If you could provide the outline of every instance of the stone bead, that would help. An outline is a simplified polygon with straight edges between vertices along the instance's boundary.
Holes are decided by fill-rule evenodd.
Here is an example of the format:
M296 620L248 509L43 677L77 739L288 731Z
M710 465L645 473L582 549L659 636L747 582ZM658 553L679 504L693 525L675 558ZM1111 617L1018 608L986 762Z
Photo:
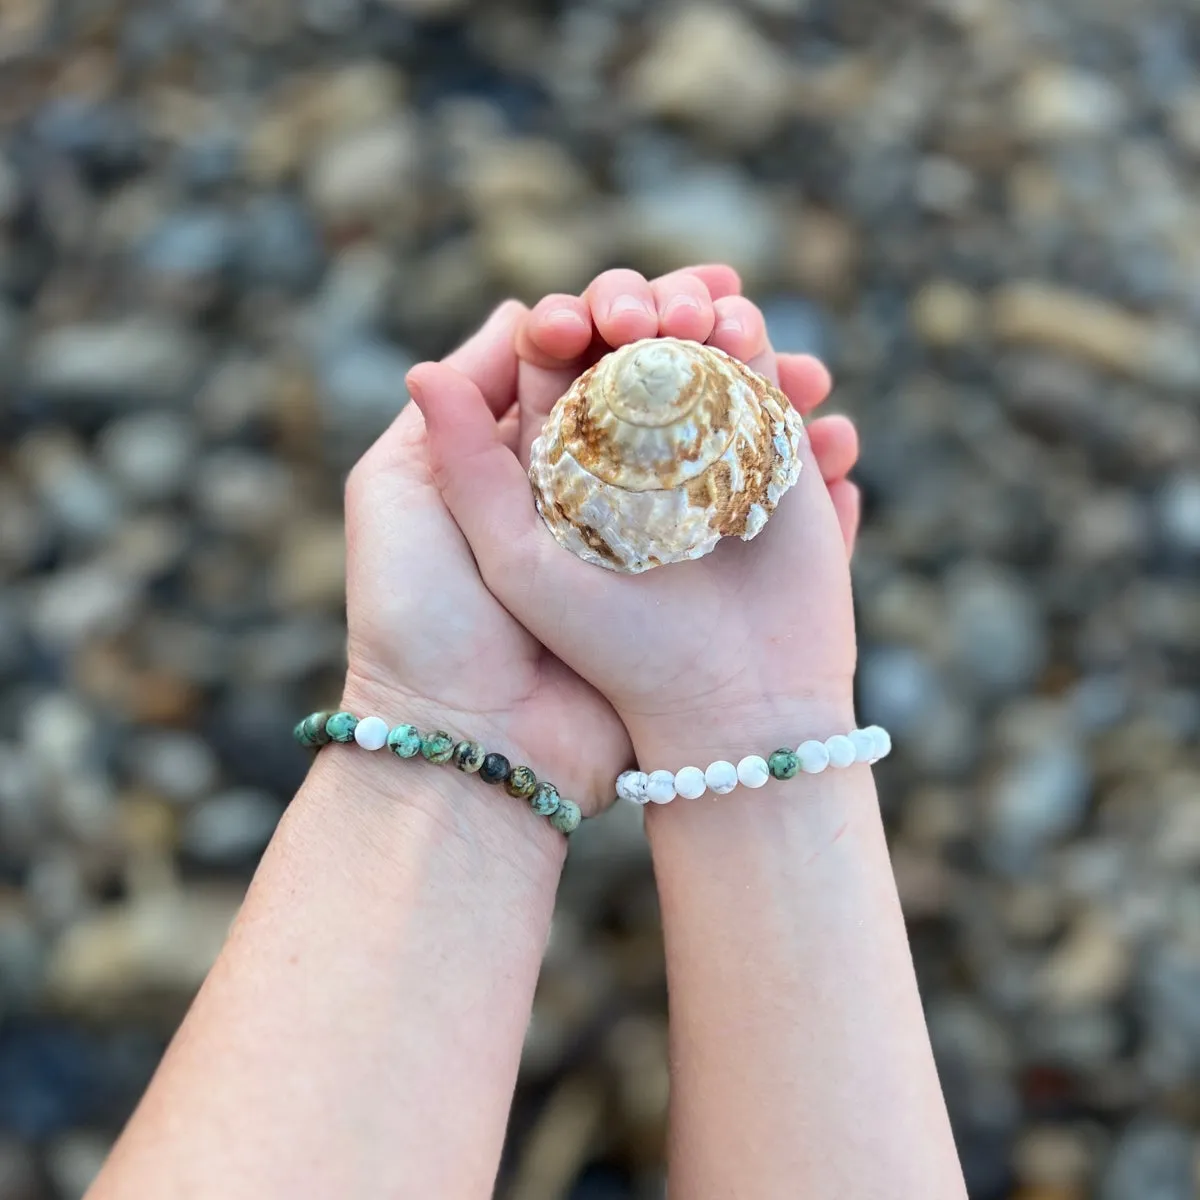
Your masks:
M421 755L432 763L443 764L448 762L452 756L455 744L452 737L446 731L432 731L423 737L421 743Z
M473 773L479 771L485 758L485 750L479 743L467 740L463 740L457 743L454 748L451 760L457 768L465 773Z
M657 804L663 804L668 803L675 798L677 790L673 773L666 770L656 770L648 774L645 790L646 797L649 802Z
M868 764L874 761L876 746L875 740L871 732L867 729L857 729L851 732L848 736L855 749L855 762Z
M694 766L687 766L675 774L675 788L678 795L686 799L696 799L703 795L707 789L704 771Z
M890 754L892 747L892 739L887 730L876 724L868 727L875 743L875 757L873 761L877 761Z
M618 778L616 784L616 791L618 798L635 804L643 805L647 803L646 788L648 777L645 773L634 770L623 772Z
M329 717L326 724L326 730L331 740L340 743L348 743L354 740L354 735L358 722L357 718L348 712L338 712Z
M419 730L411 724L400 724L393 728L388 736L387 743L389 749L398 757L409 760L421 752L421 736Z
M578 804L568 799L560 799L560 804L555 812L549 816L549 822L556 830L568 836L578 828L582 820L582 814Z
M800 761L797 753L787 748L781 748L772 753L768 761L768 768L771 775L777 779L784 780L793 778L800 768Z
M839 734L826 739L825 746L829 753L830 765L839 768L848 767L854 763L856 756L855 746L848 736Z
M327 712L317 712L307 716L297 724L293 732L296 739L303 746L315 749L329 743L330 737L326 729L326 724L331 714Z
M379 716L368 716L359 721L354 732L354 739L360 747L367 750L374 751L381 749L386 745L389 734L388 724Z
M505 782L505 788L508 794L520 799L530 798L538 786L538 781L534 772L528 766L520 765L510 771Z
M721 795L727 794L736 788L738 780L736 767L732 763L725 760L717 760L709 765L705 772L705 779L707 787L715 793Z
M538 783L529 799L532 810L537 814L543 816L552 816L559 808L561 804L561 798L554 785L544 781Z
M798 747L797 754L800 764L801 770L809 774L819 774L828 767L830 760L829 752L824 743L813 739L804 742Z
M504 783L508 777L511 770L511 764L505 756L497 753L490 753L485 756L479 772L481 779L490 784L498 785Z
M770 777L769 764L759 755L750 755L739 761L736 768L739 781L743 786L754 789L764 786Z

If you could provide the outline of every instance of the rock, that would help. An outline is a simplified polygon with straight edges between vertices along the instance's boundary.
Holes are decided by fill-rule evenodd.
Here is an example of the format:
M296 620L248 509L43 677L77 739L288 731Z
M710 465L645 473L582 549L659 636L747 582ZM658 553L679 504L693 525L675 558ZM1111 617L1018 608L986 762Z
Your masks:
M1096 1154L1095 1137L1089 1137L1086 1128L1064 1125L1043 1124L1035 1126L1023 1135L1015 1151L1015 1160L1019 1177L1028 1188L1052 1189L1045 1194L1049 1197L1059 1196L1063 1200L1082 1195L1093 1174ZM1032 1194L1035 1198L1042 1193L1035 1190Z
M910 311L913 328L922 341L937 347L960 345L974 340L980 332L983 322L983 311L981 303L974 293L967 288L951 280L933 280L923 285L912 301Z
M82 1200L100 1170L110 1150L110 1143L98 1135L81 1131L73 1131L58 1138L50 1145L46 1157L48 1172L62 1200Z
M70 927L53 946L46 977L49 996L67 1009L97 1016L111 1016L143 1003L160 1002L179 1004L189 1001L201 984L221 948L242 900L239 890L193 887L183 890L157 891L104 907Z
M24 1141L10 1135L0 1138L0 1196L5 1200L41 1200L44 1195L40 1172L32 1149Z
M298 609L340 609L345 599L345 569L346 551L344 522L336 517L320 520L312 520L290 527L282 541L275 567L274 595L282 611L292 612Z
M828 300L840 300L853 293L856 287L862 248L861 238L854 225L843 214L821 209L811 208L805 210L791 222L788 230L785 263L787 279L800 290Z
M478 220L487 220L499 210L529 211L530 207L560 213L586 200L591 189L580 167L558 143L546 139L493 137L471 146L458 181L468 207Z
M1127 118L1127 105L1119 87L1105 78L1058 64L1040 64L1027 70L1019 82L1013 96L1013 119L1019 131L1031 140L1053 142L1116 134Z
M336 433L353 441L360 452L383 432L409 400L404 377L416 361L402 349L381 340L363 338L347 343L328 355L322 364L321 379L321 399L325 428L330 435Z
M178 731L159 730L140 732L128 746L127 759L131 771L143 785L177 803L187 803L198 799L212 790L218 778L218 767L215 757L205 742L195 734Z
M240 235L237 225L229 215L216 208L196 208L171 213L159 223L142 246L138 256L143 268L155 274L182 280L198 280L219 277L231 267L239 247Z
M27 1011L39 997L44 967L44 945L25 913L19 908L0 904L0 1014ZM3 1164L3 1150L0 1142L0 1164ZM7 1196L0 1182L0 1197ZM0 1181L3 1179L3 1169L0 1165Z
M783 234L780 218L772 202L752 185L743 173L733 166L700 166L683 169L662 183L649 185L630 195L621 213L623 240L629 254L646 263L649 270L667 270L697 262L725 261L742 273L748 285L772 273Z
M481 222L478 232L479 252L491 275L503 286L531 303L550 291L581 291L603 264L610 237L609 224L604 212L593 206L580 211L550 218L535 211L504 209L493 212Z
M305 290L319 279L324 263L324 253L318 231L306 208L292 198L278 194L267 194L253 199L247 207L244 220L244 238L237 265L250 284L296 291Z
M202 863L216 866L243 865L260 854L270 839L284 809L271 794L252 788L241 788L216 795L198 804L189 811L183 823L181 841L183 850Z
M949 215L962 212L972 200L976 185L974 175L958 161L942 156L933 155L922 159L918 166L914 182L917 199L923 208L936 213Z
M192 493L196 508L216 529L249 536L274 534L294 502L294 482L286 464L238 446L211 451L198 465Z
M196 452L196 438L192 426L183 415L164 411L126 415L107 424L100 437L99 450L107 469L130 499L142 503L159 503L174 498L186 487L188 467Z
M933 710L943 704L944 688L936 670L926 657L912 649L896 646L866 647L860 668L858 684L865 721L881 724L898 738L902 738L918 729Z
M1163 484L1157 498L1157 518L1162 537L1171 550L1181 555L1191 557L1200 556L1200 473L1178 473Z
M1098 1200L1182 1200L1195 1194L1196 1181L1194 1140L1184 1128L1158 1121L1140 1121L1128 1128L1118 1140L1104 1172L1098 1192Z
M791 63L740 10L704 4L680 9L670 15L649 47L635 65L627 84L631 100L636 111L694 124L703 134L736 146L755 145L771 135L786 114L793 95Z
M54 519L62 534L70 541L97 542L111 535L123 514L120 501L109 481L82 452L82 448L72 440L50 435L28 438L20 447L19 456L45 509Z
M29 387L49 401L87 401L116 407L157 404L168 405L178 401L194 378L201 361L201 346L193 334L181 327L156 318L136 317L105 323L70 325L48 331L35 339L30 349L27 373Z
M138 589L136 581L116 572L107 564L97 562L61 570L38 585L35 590L36 601L30 609L30 626L36 638L47 647L54 649L68 649L100 635L114 634L126 629L136 620Z
M988 847L999 867L1019 874L1031 865L1032 857L1046 844L1075 830L1087 812L1091 782L1087 760L1078 745L1063 737L1050 739L1039 749L1031 750L1004 766L991 789L987 811L988 827L994 840Z
M368 244L353 246L337 256L326 275L320 290L300 319L302 339L309 345L317 347L320 355L335 355L355 341L370 340L375 331L383 326L399 283L392 258L376 245Z
M71 159L84 173L89 182L97 186L107 186L126 178L142 166L146 151L144 131L130 107L117 103L98 102L82 95L59 95L37 111L33 124L33 132L36 139L50 150Z
M417 197L419 149L415 133L410 125L397 119L347 134L333 141L319 151L308 168L306 186L311 202L324 220L332 225L408 223Z
M825 360L831 355L833 343L832 322L821 308L799 297L784 295L767 299L760 305L772 343L776 350L786 352L807 352Z
M1131 956L1129 944L1114 923L1097 912L1089 914L1080 919L1040 970L1035 981L1035 989L1051 1009L1074 1010L1111 1003L1123 990L1130 974Z

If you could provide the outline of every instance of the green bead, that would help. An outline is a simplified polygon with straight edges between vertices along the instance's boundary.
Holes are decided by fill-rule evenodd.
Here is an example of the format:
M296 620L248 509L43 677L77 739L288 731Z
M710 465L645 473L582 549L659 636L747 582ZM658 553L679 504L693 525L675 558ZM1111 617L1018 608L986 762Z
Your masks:
M539 784L535 773L528 767L522 765L512 768L505 782L505 788L510 795L520 799L530 798Z
M331 740L326 728L326 722L331 714L327 712L317 712L307 716L301 724L306 740L304 744L317 748L326 744Z
M791 779L798 773L800 765L799 758L794 750L787 748L781 748L770 755L768 762L768 768L772 777L782 780Z
M533 811L537 814L543 816L551 816L560 808L561 799L557 790L554 785L547 782L539 782L530 797L530 804Z
M387 741L388 748L397 756L404 759L411 759L420 753L422 746L422 740L419 730L411 724L401 724L393 728L389 733Z
M326 723L326 732L332 741L340 743L348 743L354 741L354 733L359 720L352 714L348 712L338 712L329 717Z
M582 814L578 804L568 799L561 799L558 809L549 817L550 824L561 833L568 835L578 828L582 819Z
M455 742L447 732L438 730L431 732L423 737L421 741L421 753L429 762L441 764L448 762L453 754Z
M491 784L500 784L506 781L511 770L511 764L505 756L497 753L488 753L485 758L480 770L480 778L484 781Z
M454 748L452 758L454 765L460 770L466 773L473 773L479 771L485 758L485 750L479 743L465 740L459 742Z

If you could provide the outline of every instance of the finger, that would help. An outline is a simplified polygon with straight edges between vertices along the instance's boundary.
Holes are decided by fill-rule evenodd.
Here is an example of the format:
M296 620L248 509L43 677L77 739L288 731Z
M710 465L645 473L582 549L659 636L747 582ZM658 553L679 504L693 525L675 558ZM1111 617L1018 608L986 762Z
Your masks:
M725 264L702 264L683 268L683 273L694 276L704 284L713 301L740 294L742 289L742 281L737 271Z
M605 271L589 285L585 293L595 327L610 346L617 347L643 338L654 337L658 332L658 315L650 285L642 275L632 270L622 268Z
M470 546L489 589L503 602L506 583L525 578L529 556L521 552L523 546L534 545L530 537L541 532L527 477L513 453L504 445L498 427L479 388L461 373L441 363L422 363L410 370L407 380L412 396L425 418L431 469L444 501Z
M590 309L584 298L566 294L551 294L539 301L517 330L517 355L522 360L549 369L558 368L581 357L591 344L594 334Z
M852 420L844 415L836 414L814 420L807 428L809 440L822 477L828 485L844 478L856 464L859 454L859 440L857 430Z
M651 282L650 286L654 297L658 315L658 332L660 336L703 342L707 340L715 326L715 312L710 294L701 280L688 272L673 272Z
M842 479L830 486L829 492L838 520L848 557L853 555L861 517L861 494L857 485L846 479Z
M521 425L521 416L519 406L515 403L497 423L500 440L514 454L518 454Z
M495 309L480 329L461 346L446 357L444 362L470 379L483 394L493 415L498 417L510 407L515 397L517 379L516 332L524 324L528 309L518 300L506 300Z
M766 351L769 345L765 322L757 306L742 296L728 296L715 302L716 323L708 343L749 364L752 360Z
M796 409L803 415L812 411L828 397L832 387L832 382L829 371L819 359L807 354L779 353L777 357L780 385L781 390L786 394Z

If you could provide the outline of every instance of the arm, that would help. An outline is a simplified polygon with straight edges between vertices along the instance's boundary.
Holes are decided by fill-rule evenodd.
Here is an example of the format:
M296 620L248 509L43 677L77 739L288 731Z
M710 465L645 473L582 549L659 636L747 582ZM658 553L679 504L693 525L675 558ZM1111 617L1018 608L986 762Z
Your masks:
M232 934L135 1115L91 1193L91 1200L136 1196L292 1200L296 1197L485 1197L491 1194L565 845L563 838L508 797L454 771L345 746L323 748L264 857Z
M959 1199L965 1191L929 1044L870 768L857 766L738 792L727 800L702 799L646 808L647 825L661 900L670 995L670 1030L673 1079L669 1157L671 1194L685 1200L729 1196ZM847 704L822 711L799 709L774 730L779 744L854 728L852 709ZM660 743L638 748L641 763L684 765L726 756L728 728L704 744Z

